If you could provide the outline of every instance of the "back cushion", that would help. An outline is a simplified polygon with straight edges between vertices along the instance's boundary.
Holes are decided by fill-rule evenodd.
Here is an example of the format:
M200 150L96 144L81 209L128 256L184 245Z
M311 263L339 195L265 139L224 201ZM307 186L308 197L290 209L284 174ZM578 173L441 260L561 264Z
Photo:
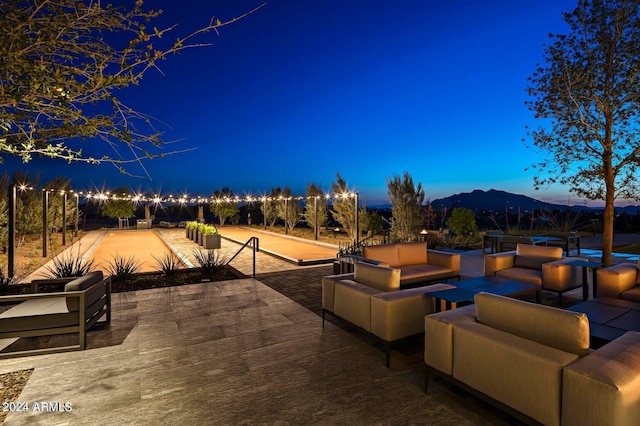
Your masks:
M427 264L427 242L413 242L411 243L402 243L398 244L398 255L399 261L401 265Z
M527 256L537 256L550 258L554 258L557 260L562 259L563 249L560 247L542 246L538 246L522 244L518 244L516 248L516 255Z
M400 270L398 269L380 267L364 263L356 263L354 266L354 280L357 282L382 291L389 291L398 290L400 286Z
M75 291L84 290L88 288L92 285L102 280L103 279L103 275L102 271L95 271L86 274L82 276L71 281L65 285L64 291Z
M518 267L531 269L542 270L542 264L554 261L560 260L559 258L540 256L524 256L515 254L514 267Z
M396 244L388 244L386 245L364 246L364 249L363 253L365 258L370 259L377 260L386 263L391 267L399 267L399 262L398 253Z
M480 293L475 295L476 311L478 322L514 335L581 356L587 355L590 343L589 330L589 324L586 314L567 311L560 309L487 293Z

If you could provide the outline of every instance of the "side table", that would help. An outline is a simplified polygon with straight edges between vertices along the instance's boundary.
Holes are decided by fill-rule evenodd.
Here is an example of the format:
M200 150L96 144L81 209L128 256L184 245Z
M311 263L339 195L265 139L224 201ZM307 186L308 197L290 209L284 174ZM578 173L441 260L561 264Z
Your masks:
M587 272L588 268L592 268L593 299L597 297L597 275L596 271L605 264L604 263L598 262L580 260L576 260L565 263L572 266L582 267L582 273L583 301L588 301L588 287Z

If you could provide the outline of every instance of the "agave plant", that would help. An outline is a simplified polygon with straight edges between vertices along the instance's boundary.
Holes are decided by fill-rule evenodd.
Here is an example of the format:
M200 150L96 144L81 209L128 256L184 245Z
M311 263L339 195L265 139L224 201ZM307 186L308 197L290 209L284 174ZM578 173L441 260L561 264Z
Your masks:
M207 250L194 250L192 253L197 263L201 269L205 272L214 272L218 270L227 264L227 256L221 254L213 249Z
M172 275L176 272L181 269L182 263L176 256L170 253L166 253L161 257L159 258L153 255L151 256L156 260L157 266L159 271L168 276Z
M129 257L121 256L116 253L112 258L112 260L106 267L106 272L112 276L116 280L125 280L130 279L141 270L142 266L140 262L131 254Z
M6 276L5 273L4 267L0 267L0 294L5 294L7 290L10 285L14 284L15 278L15 276L11 277Z
M67 255L63 254L53 258L53 265L45 266L46 274L47 278L58 278L77 277L85 275L93 270L93 259L84 261L80 255L79 252L74 254L73 252L69 251Z

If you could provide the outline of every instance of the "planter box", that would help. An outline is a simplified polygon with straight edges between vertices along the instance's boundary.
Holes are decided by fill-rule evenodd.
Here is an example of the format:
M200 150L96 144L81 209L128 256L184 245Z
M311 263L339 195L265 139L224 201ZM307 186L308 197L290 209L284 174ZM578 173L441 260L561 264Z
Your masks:
M221 247L221 235L219 234L212 234L210 235L203 235L203 241L202 245L204 249L220 249Z

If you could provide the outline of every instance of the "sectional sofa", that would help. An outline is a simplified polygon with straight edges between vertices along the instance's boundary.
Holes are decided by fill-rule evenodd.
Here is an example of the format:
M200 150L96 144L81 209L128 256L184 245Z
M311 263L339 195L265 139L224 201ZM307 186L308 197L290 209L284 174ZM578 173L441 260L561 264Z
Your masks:
M362 262L400 270L400 288L418 287L430 282L445 281L452 278L460 278L460 254L428 249L426 242L406 242L404 243L364 246L363 251L363 256L350 256L355 263Z
M389 268L363 263L355 263L353 273L325 276L322 280L322 323L324 327L326 313L328 312L347 321L371 334L384 343L387 368L390 363L391 346L397 341L424 332L424 316L435 311L434 299L426 295L424 288L400 289L400 269ZM430 289L445 289L454 287L447 284L433 284Z
M562 296L564 292L580 287L583 283L579 280L580 274L576 272L576 267L567 263L576 260L587 260L575 257L563 259L563 251L562 247L538 246L523 244L518 244L515 251L504 252L484 255L484 274L498 276L531 283L540 286L540 289L558 293L559 305L563 305Z
M595 351L589 349L589 322L586 315L481 292L475 296L475 305L425 316L425 347L424 358L428 368L424 387L427 391L430 375L439 375L508 412L526 423L550 425L637 425L640 418L640 333L630 332Z

